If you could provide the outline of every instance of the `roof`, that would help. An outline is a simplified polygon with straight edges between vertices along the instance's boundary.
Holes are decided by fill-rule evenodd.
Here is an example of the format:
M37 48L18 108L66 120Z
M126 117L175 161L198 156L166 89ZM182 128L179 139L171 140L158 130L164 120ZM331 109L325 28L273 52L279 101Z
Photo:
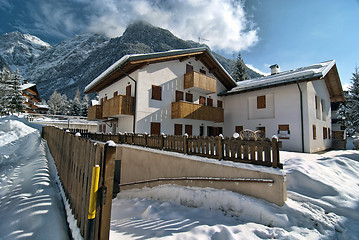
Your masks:
M96 92L101 90L122 78L126 75L122 72L129 74L148 65L149 64L162 62L175 60L184 61L190 57L194 57L202 62L216 78L220 80L227 89L230 89L236 86L235 82L229 74L214 57L209 49L205 47L195 48L174 50L162 52L139 54L125 55L97 77L90 84L86 86L84 92L87 93Z
M243 81L237 82L237 86L230 90L224 92L219 95L226 95L237 94L245 92L284 85L291 84L304 81L310 81L324 79L328 89L330 96L332 102L344 101L344 95L342 87L336 66L336 64L334 60L327 61L296 69L262 77Z
M21 91L27 89L28 89L37 85L33 83L25 83L27 84L22 84L20 87L20 89Z

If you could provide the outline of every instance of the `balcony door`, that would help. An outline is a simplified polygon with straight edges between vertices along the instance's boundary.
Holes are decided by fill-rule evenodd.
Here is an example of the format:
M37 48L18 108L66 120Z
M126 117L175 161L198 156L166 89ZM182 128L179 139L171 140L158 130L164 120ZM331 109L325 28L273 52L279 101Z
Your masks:
M126 86L126 96L131 96L131 85L127 85L129 86Z
M194 72L193 71L193 66L189 64L186 64L186 73Z

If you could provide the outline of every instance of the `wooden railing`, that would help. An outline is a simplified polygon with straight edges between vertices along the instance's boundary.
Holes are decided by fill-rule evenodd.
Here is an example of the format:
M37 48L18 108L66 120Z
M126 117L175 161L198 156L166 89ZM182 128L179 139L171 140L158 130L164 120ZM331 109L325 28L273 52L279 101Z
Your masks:
M131 134L109 134L85 133L81 136L91 139L104 142L112 139L115 143L135 145L150 148L199 156L221 160L227 160L237 162L259 165L277 168L283 168L283 166L280 162L279 151L281 144L276 138L271 139L249 140L242 140L238 138L208 137L183 136L163 135Z
M181 118L192 119L210 121L219 122L223 122L224 120L224 110L223 108L215 107L204 105L187 102L183 102L181 101L179 102L172 102L171 111L171 117L172 119Z
M88 109L88 115L87 120L93 120L100 119L104 118L102 116L102 107L104 106L100 105L93 105L95 106L90 106Z
M184 89L194 89L201 92L206 93L204 94L214 93L217 91L216 86L217 79L211 77L204 74L193 71L189 73L184 74Z
M122 95L118 95L108 100L104 101L103 106L103 110L102 115L104 118L119 115L133 115L134 113L134 97Z

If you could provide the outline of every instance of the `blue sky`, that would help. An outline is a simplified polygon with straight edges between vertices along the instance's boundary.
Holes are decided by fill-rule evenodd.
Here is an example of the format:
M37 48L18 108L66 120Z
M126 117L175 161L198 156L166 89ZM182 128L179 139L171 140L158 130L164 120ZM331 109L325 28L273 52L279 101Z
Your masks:
M278 64L283 71L313 64L335 58L343 85L348 84L356 65L359 65L359 0L347 0L343 1L331 0L246 0L130 0L33 0L29 1L17 0L0 0L0 34L17 30L35 35L52 44L83 32L93 32L105 34L110 37L121 36L127 25L137 19L144 20L154 25L168 29L177 36L187 40L198 41L198 37L209 39L206 43L214 50L226 56L231 58L240 51L245 62L263 72L269 72L269 65Z

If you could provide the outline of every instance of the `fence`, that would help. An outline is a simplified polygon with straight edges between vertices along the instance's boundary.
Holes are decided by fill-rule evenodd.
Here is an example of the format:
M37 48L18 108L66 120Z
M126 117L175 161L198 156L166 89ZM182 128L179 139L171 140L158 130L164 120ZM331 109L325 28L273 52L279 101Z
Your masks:
M102 142L112 140L116 143L133 145L156 149L193 155L222 160L228 160L238 162L260 165L277 168L283 168L283 166L280 162L279 151L281 144L276 138L271 139L253 138L249 140L242 138L205 137L195 136L187 137L189 136L158 135L136 134L109 134L85 133L81 136Z
M48 145L55 162L59 176L68 199L74 216L77 221L77 224L84 239L109 239L110 218L111 214L112 194L114 174L114 166L115 162L114 157L117 148L108 146L102 143L96 143L87 139L77 137L55 127L45 126L43 129L43 138L47 140ZM88 219L90 195L92 175L92 171L95 164L100 166L99 188L97 195L96 215L94 220ZM110 194L107 198L107 191ZM90 221L92 226L90 230Z

